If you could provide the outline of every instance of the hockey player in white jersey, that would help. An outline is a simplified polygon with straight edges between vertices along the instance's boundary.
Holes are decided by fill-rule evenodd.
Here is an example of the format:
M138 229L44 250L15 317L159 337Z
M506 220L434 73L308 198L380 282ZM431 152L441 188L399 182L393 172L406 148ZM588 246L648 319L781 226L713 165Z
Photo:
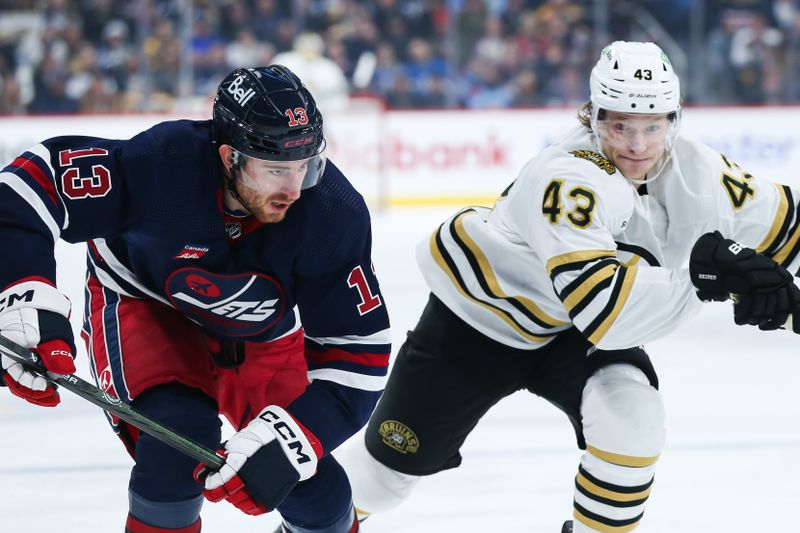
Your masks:
M528 162L492 208L467 207L448 219L418 249L418 262L432 293L420 320L400 350L385 391L369 423L365 437L341 455L352 482L356 506L372 513L394 507L409 495L419 478L461 464L460 445L486 412L500 399L523 388L550 401L571 419L582 455L575 482L573 520L563 524L563 531L619 533L635 530L643 515L665 438L663 407L656 372L642 345L668 333L693 315L705 301L736 297L735 323L757 325L762 329L799 328L800 293L793 275L800 265L799 191L756 178L722 154L681 134L680 83L666 55L653 43L616 42L605 48L590 77L591 99L579 112L580 126Z

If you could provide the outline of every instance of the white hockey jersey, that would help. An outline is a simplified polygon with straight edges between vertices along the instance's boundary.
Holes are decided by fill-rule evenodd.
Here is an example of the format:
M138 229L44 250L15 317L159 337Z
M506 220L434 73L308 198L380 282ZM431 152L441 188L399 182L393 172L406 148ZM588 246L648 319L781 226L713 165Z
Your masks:
M561 141L546 148L523 167L516 181L500 197L493 208L466 207L447 220L418 248L417 261L433 293L470 325L498 342L521 349L536 349L548 343L560 332L574 325L599 349L613 349L637 346L666 334L695 313L701 304L689 279L688 260L692 246L700 235L714 230L770 256L796 274L800 265L800 220L797 207L799 191L753 177L728 158L701 143L679 135L671 155L657 179L646 184L646 194L641 194L596 148L592 136L582 125Z

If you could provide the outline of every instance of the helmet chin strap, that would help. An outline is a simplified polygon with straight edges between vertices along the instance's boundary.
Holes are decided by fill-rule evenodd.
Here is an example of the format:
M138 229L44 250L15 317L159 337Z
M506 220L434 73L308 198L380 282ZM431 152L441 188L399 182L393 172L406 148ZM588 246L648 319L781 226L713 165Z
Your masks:
M240 196L236 187L236 183L241 173L240 162L238 157L234 157L232 163L230 170L230 178L226 177L225 182L226 189L230 192L231 196L242 205L248 214L252 214L252 210L245 200Z

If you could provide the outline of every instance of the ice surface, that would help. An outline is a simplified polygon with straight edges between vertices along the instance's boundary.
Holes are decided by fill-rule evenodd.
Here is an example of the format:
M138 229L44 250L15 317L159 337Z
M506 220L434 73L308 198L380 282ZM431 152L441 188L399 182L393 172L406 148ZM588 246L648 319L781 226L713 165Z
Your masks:
M713 304L695 320L667 338L647 346L659 373L668 414L668 442L661 459L641 533L751 533L761 531L784 531L800 494L796 481L800 471L796 459L800 450L800 405L796 391L800 367L799 338L787 332L766 333L734 326L729 305ZM474 431L463 448L464 464L458 469L425 479L408 501L395 511L371 517L363 526L364 533L474 533L492 531L515 533L558 533L561 522L570 516L573 480L579 456L568 420L543 400L519 392L499 404ZM64 391L62 405L55 409L36 408L0 391L0 533L72 533L121 532L127 510L127 480L131 462L98 409ZM391 315L396 350L417 319L428 294L414 261L414 247L451 211L439 209L408 209L374 215L374 262ZM278 522L278 516L247 517L226 504L206 504L203 515L205 533L270 533ZM59 246L59 282L74 302L73 316L77 322L82 312L83 255L80 246ZM81 375L88 378L86 358L82 352L78 363Z

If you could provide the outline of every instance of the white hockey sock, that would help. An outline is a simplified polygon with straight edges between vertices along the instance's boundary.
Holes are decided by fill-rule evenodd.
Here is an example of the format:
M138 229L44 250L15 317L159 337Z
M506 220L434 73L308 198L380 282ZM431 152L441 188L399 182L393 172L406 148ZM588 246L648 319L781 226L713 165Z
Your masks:
M590 447L582 458L575 484L574 509L574 533L626 533L636 528L643 514L653 480L656 458L640 458L608 454Z

